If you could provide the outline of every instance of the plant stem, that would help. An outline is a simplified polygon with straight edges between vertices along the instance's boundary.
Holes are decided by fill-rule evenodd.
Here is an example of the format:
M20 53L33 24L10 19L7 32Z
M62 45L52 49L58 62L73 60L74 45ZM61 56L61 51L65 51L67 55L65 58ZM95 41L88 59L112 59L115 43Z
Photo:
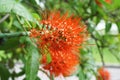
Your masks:
M20 22L21 26L26 33L26 36L27 34L28 36L27 31L24 27L24 26L21 22L20 18L17 14L16 17L17 17L19 24Z
M53 74L51 72L50 75L50 80L54 80Z
M104 68L105 64L103 56L103 53L101 47L98 43L97 41L100 39L98 39L91 33L91 37L94 39L99 52L99 54L101 58L102 65Z
M38 69L47 75L46 76L50 79L51 79L51 76L45 71L40 68Z
M13 33L0 33L0 38L7 37L16 37L23 36L27 36L26 32L17 32Z
M95 42L98 49L100 57L101 57L102 65L104 68L105 64L102 52L101 48L98 43L96 39Z
M9 16L11 14L6 14L1 20L0 18L0 23L1 23L6 20Z
M104 57L103 59L103 54L101 53L103 53L101 49L101 47L98 43L97 41L99 40L91 33L91 37L94 39L99 52L99 54L101 58L102 66L105 66Z

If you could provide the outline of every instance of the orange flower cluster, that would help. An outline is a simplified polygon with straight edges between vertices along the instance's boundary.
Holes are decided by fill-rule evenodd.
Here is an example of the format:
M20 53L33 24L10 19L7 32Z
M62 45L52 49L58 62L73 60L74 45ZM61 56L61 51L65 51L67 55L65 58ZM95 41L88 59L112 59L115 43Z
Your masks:
M100 1L99 0L95 0L96 4L98 4L101 8L102 5ZM105 0L106 3L111 4L111 0Z
M55 76L57 76L61 74L65 76L68 76L75 72L77 69L77 65L78 67L79 61L78 56L72 53L68 53L71 51L67 52L69 51L63 52L52 52L51 50L50 54L51 53L52 60L51 63L48 64L46 60L46 55L43 56L42 62L45 66L44 65L44 69L51 71L49 72L55 74Z
M104 68L100 68L98 71L99 75L97 78L99 79L97 80L110 80L110 73L106 70Z
M41 62L43 64L43 68L50 71L50 73L56 74L54 75L57 76L61 74L65 76L71 75L76 69L76 67L79 63L79 59L78 54L79 48L80 48L82 43L85 41L86 37L86 26L81 23L80 22L80 18L74 18L73 16L69 17L67 17L68 15L67 13L62 16L60 16L60 12L53 12L55 13L51 13L49 17L46 19L41 21L40 23L43 24L43 28L39 30L35 29L32 29L31 32L30 36L36 38L37 40L37 44L43 54L43 56ZM52 61L49 63L47 63L46 54L50 53L48 54L50 54Z

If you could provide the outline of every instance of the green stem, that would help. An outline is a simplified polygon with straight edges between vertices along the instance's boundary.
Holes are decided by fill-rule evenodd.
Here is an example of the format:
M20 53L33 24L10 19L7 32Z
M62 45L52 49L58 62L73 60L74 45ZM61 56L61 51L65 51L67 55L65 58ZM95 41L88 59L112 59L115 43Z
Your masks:
M21 22L20 18L17 14L16 16L17 17L19 24L20 22L21 26L26 33L26 36L27 34L28 36L27 31L24 26Z
M104 68L105 64L103 54L101 47L99 45L96 40L95 40L99 53L99 54L101 58L102 65Z
M4 22L10 15L11 14L6 14L1 20L0 18L0 23Z
M47 72L40 68L38 69L43 72L45 75L46 73L46 75L50 80L51 78L51 77Z
M103 52L100 45L99 45L97 41L99 40L92 34L91 35L92 37L95 41L96 45L98 49L99 54L101 58L102 65L104 68L105 64L103 54Z
M0 33L0 38L7 37L16 37L23 36L27 36L26 32L17 32L13 33Z

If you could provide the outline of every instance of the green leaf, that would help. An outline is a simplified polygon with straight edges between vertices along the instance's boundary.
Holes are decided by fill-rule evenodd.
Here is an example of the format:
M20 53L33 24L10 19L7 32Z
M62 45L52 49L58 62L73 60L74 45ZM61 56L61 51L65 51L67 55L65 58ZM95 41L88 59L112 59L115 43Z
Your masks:
M27 45L28 56L27 54L26 67L26 80L35 80L37 78L37 74L39 66L39 54L37 48L30 42L28 46Z
M97 9L100 15L105 19L107 19L107 14L106 13L102 8L98 7Z
M7 13L12 11L16 14L21 16L30 21L34 21L34 20L31 14L26 7L24 7L21 3L16 1L17 0L0 0L0 13Z
M48 52L46 56L47 58L47 63L50 63L52 61L51 56Z
M6 59L7 57L7 56L4 51L0 50L0 58L2 58Z
M3 40L1 45L0 43L0 50L15 49L17 46L18 48L19 42L19 37L15 37L13 38L2 38Z
M0 0L0 13L6 13L11 11L15 4L16 3L15 0Z
M5 65L0 63L0 80L8 80L10 76L10 74L8 70L5 66Z
M80 66L79 71L78 77L79 75L79 80L85 80L85 76L82 69L81 68Z
M119 9L120 6L119 1L120 0L113 0L112 3L112 5L108 8L113 11L113 10L118 9Z
M91 6L92 15L96 13L97 9L96 3L94 1L90 2L92 3Z
M35 19L40 20L41 19L40 16L36 13L32 13L32 15Z
M118 21L116 24L118 28L119 34L120 32L120 23Z
M12 10L13 10L13 12L17 14L18 15L19 15L30 21L33 21L33 18L29 11L20 3L17 3Z
M51 56L48 52L47 54L47 63L50 63L52 60Z
M112 24L109 22L106 23L105 31L106 33L110 31L111 27Z
M93 26L92 28L90 24L87 26L89 26L88 29L88 31L92 33L95 29Z
M17 29L22 30L23 30L20 24L16 19L13 23L13 24Z
M37 80L41 80L38 76L36 79Z

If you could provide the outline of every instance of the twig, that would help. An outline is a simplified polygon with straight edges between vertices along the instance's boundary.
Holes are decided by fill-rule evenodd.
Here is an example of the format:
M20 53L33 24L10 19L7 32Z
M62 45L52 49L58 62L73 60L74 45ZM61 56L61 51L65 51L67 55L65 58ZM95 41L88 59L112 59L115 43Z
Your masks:
M13 33L0 33L0 38L7 37L16 37L23 36L27 36L25 32L17 32ZM28 31L27 34L29 33Z
M99 54L101 58L102 66L106 65L105 64L103 56L101 49L101 47L98 43L97 41L99 40L91 33L91 37L94 39L99 52Z
M11 14L6 14L1 20L0 18L0 23L1 23L6 20L9 16Z
M109 68L113 68L118 69L116 68L120 69L120 66L112 65L106 65L103 67Z
M40 68L39 69L39 70L46 74L49 79L51 79L51 76L45 71Z
M103 56L101 49L101 48L98 43L96 39L95 42L97 46L101 59L102 63L102 66L106 65L105 64Z
M50 80L54 80L54 77L52 73L50 73Z

